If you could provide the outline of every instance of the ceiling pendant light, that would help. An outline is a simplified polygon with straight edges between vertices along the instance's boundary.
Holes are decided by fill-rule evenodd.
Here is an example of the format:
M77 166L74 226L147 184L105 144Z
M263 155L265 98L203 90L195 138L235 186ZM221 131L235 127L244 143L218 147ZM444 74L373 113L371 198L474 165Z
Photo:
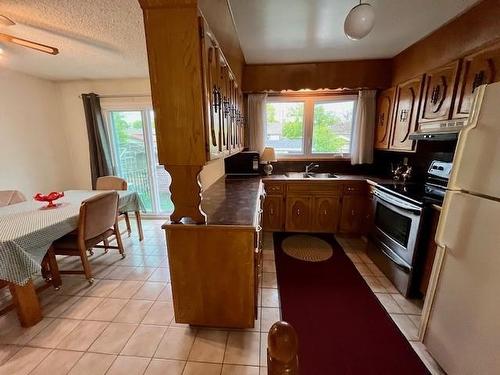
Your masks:
M345 34L349 39L356 40L362 39L364 37L371 31L374 25L375 17L375 13L373 8L370 4L366 3L362 3L360 0L360 3L351 9L346 18L344 24L344 30Z

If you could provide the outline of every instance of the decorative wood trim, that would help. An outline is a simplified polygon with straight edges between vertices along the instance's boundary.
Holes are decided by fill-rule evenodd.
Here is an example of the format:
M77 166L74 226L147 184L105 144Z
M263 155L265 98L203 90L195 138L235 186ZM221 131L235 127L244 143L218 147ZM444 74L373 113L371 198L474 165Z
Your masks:
M269 375L299 375L298 356L298 338L295 329L288 323L284 321L280 321L273 324L269 331L268 338L267 360L268 372Z
M171 195L171 199L174 205L174 211L170 216L170 220L175 223L180 223L183 218L189 218L194 222L198 224L202 224L206 223L206 216L201 207L201 184L199 180L199 175L203 166L169 165L165 167L171 176L171 183L170 187Z
M138 0L142 9L166 8L197 8L198 4L198 0Z

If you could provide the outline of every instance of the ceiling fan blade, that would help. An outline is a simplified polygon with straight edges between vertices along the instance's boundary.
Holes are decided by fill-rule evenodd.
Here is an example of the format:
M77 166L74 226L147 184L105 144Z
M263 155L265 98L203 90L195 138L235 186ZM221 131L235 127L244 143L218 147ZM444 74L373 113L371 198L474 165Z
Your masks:
M58 49L53 47L17 37L11 35L0 33L0 40L2 40L33 49L39 51L53 55L57 55L59 53Z

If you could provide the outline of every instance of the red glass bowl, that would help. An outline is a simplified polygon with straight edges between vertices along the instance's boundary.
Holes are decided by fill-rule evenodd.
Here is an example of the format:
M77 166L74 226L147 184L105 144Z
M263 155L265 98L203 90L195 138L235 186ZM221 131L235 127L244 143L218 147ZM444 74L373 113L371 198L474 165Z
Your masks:
M45 208L50 208L58 206L52 202L62 197L64 197L64 192L51 192L50 194L44 195L40 193L37 193L33 198L37 201L44 202L48 202L48 204Z

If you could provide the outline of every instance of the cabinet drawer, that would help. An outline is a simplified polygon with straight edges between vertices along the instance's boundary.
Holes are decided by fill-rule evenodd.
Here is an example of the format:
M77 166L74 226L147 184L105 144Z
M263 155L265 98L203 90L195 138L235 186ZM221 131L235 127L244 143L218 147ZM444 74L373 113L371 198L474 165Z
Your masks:
M284 188L283 183L270 182L266 182L264 183L266 194L270 195L283 194L284 192Z
M323 183L324 182L306 181L308 182L297 184L287 184L287 194L297 194L304 195L302 194L313 195L327 195L332 196L340 195L342 191L342 184L333 182L329 182Z
M360 183L349 183L344 185L343 192L344 195L362 195L367 193L367 183L363 182L358 182Z

